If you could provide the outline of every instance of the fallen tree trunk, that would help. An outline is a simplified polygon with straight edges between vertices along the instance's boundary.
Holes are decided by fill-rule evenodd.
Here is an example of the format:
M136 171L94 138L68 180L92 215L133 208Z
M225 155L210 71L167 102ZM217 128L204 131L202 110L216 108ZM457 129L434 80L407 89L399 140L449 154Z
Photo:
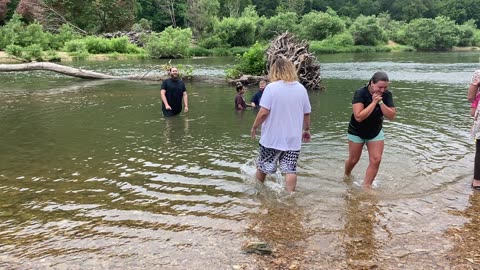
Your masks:
M0 64L0 72L15 72L34 71L38 70L45 71L50 71L69 76L87 79L103 79L126 80L160 81L164 80L169 77L167 75L149 74L147 72L144 74L137 74L121 76L118 76L102 73L57 64L48 62L31 62L33 63L11 64ZM185 80L200 81L212 83L228 83L229 81L225 78L219 78L211 76L204 76L200 77L194 76L183 78Z
M34 63L14 64L0 64L0 72L30 71L37 70L46 70L51 71L70 76L82 78L87 79L121 79L121 77L90 71L56 64L48 62L32 62Z
M144 74L137 74L122 76L118 76L86 70L79 68L75 68L48 62L31 62L33 63L11 64L0 64L0 72L20 72L41 70L42 71L50 71L69 76L93 80L105 79L124 80L160 81L164 80L169 77L167 75L149 74L147 72ZM187 78L182 78L185 80L199 81L211 83L221 84L225 83L234 85L235 83L239 81L246 85L257 84L261 80L268 80L268 76L255 76L245 75L240 78L235 80L228 80L223 77L204 76L200 77L196 76L192 76Z

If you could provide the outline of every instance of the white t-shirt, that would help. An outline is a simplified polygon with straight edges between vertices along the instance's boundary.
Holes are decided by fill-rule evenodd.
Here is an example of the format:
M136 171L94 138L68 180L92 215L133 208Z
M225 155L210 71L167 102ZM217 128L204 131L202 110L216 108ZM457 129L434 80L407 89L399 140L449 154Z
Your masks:
M301 149L303 124L304 114L311 113L311 107L307 91L304 86L297 81L293 82L276 81L267 85L264 91L260 102L260 106L268 109L270 113L262 125L260 143L265 147L285 151L291 150L296 151Z

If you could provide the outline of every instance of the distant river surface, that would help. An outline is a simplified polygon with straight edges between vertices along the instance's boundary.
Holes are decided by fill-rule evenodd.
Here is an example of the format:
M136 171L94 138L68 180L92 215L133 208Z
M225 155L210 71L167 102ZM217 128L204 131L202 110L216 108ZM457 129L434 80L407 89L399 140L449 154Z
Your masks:
M47 72L0 73L0 269L262 269L266 267L274 269L361 269L372 267L383 269L442 269L450 267L446 257L453 248L453 240L444 233L449 228L462 226L467 220L452 213L469 207L472 193L469 186L473 171L474 143L468 136L471 123L466 92L472 72L479 67L480 52L463 53L408 53L319 55L325 92L311 92L312 116L312 142L303 145L299 163L298 191L290 197L281 191L281 176L272 176L265 187L254 183L254 160L259 142L250 138L249 131L255 117L255 111L235 112L234 107L235 90L227 84L187 83L191 111L169 119L162 118L159 82L117 81L88 81ZM366 151L355 169L353 182L343 181L344 160L347 156L346 127L351 114L352 93L364 84L376 70L387 71L392 82L391 87L398 113L395 121L386 121L384 127L386 139L384 157L373 190L367 193L359 187L368 164ZM120 75L157 72L163 61L108 61L71 63L76 67ZM224 70L231 67L233 58L205 58L174 61L175 63L193 66L195 75L224 76ZM248 254L242 251L242 246L249 241L265 241L273 247L273 256ZM257 87L251 86L246 94L248 101Z

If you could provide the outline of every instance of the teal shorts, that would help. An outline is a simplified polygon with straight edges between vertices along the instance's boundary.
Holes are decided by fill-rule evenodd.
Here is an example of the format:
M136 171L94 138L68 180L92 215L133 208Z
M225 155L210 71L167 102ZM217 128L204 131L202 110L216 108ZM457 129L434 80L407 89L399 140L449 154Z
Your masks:
M358 136L350 134L347 134L348 140L354 143L366 143L376 141L380 141L385 139L383 129L381 129L381 130L377 136L371 139L364 139Z

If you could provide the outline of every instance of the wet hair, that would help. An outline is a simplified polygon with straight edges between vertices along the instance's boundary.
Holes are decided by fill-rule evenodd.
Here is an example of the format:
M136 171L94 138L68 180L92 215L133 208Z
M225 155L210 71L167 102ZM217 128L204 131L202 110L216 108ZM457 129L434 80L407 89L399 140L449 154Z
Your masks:
M375 84L381 81L389 82L389 79L387 73L382 71L379 71L375 73L370 80L369 79L368 85L371 85L371 83L375 83Z
M240 82L236 82L236 86L234 87L236 87L236 91L239 92L244 88L242 83Z
M295 67L292 62L284 57L278 57L275 62L271 65L269 75L270 81L274 81L283 80L287 82L299 81L298 80L298 75L297 75Z

